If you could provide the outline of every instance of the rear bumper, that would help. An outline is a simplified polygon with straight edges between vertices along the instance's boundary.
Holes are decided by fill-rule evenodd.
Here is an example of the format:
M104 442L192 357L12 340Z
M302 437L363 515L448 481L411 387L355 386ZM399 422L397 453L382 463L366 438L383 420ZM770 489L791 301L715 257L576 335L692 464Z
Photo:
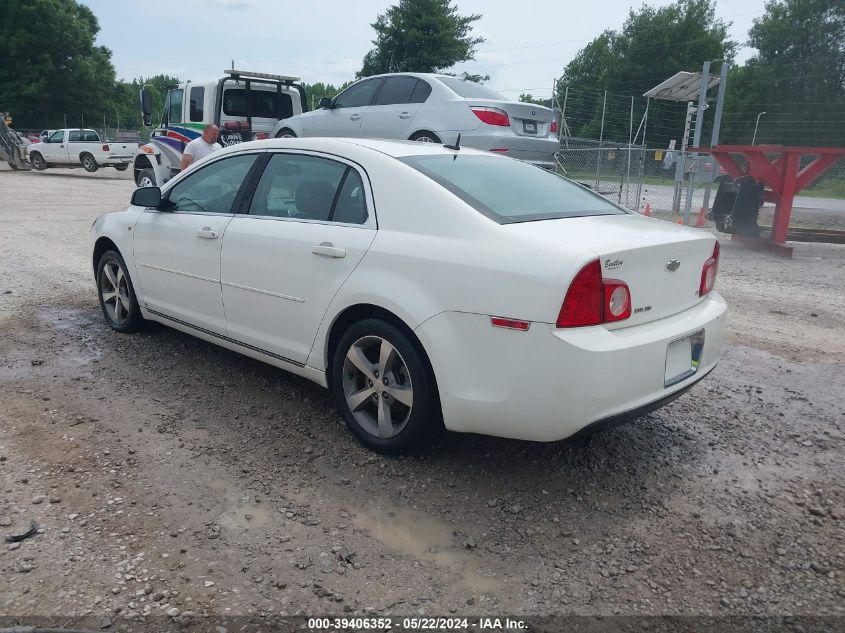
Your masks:
M553 137L528 137L516 135L510 128L501 128L501 132L495 130L494 126L483 126L478 129L461 133L461 144L472 148L484 150L506 150L503 155L546 167L554 167L554 155L560 148L559 141Z
M610 331L601 326L557 330L553 324L533 323L527 332L491 327L489 316L463 313L443 313L422 324L416 331L432 361L439 388L445 426L451 430L538 441L553 441L567 438L595 424L607 426L649 412L679 396L715 368L722 344L726 318L726 303L717 293L682 313L640 325ZM667 347L673 340L702 330L706 333L698 371L681 381L665 388Z
M627 411L593 422L572 435L570 439L577 440L582 438L586 438L592 435L615 427L653 412L672 402L689 391L698 381L693 381L683 388L673 392L655 401ZM716 368L714 363L706 372L700 376L698 380L702 379Z

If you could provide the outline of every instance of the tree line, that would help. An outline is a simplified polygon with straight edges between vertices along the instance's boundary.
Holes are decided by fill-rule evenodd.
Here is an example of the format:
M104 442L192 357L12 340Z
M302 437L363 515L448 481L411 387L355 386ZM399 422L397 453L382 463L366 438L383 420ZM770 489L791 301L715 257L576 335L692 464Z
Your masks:
M756 51L743 65L731 64L719 143L749 144L752 140L758 115L762 114L756 142L798 145L845 145L845 3L840 0L769 0L761 17L755 19L745 42ZM680 0L663 7L644 6L631 12L620 30L607 30L587 44L564 68L556 96L558 103L566 102L566 120L573 135L598 138L604 121L604 138L627 143L630 123L628 112L631 95L635 96L638 120L646 104L639 96L681 70L701 72L703 61L712 60L711 73L718 73L721 62L733 63L740 43L729 37L729 23L716 17L716 0ZM681 140L687 104L652 100L649 104L648 143L665 148L671 139ZM709 145L709 126L705 126L701 144Z
M757 142L776 142L797 145L845 145L845 3L840 0L769 0L743 41L756 52L742 65L733 64L729 77L721 143L749 143L758 114L761 119ZM99 24L91 9L75 0L0 0L0 111L11 112L16 127L29 128L82 124L97 126L104 119L124 127L140 127L138 94L141 87L149 88L155 113L162 109L167 88L179 83L180 78L160 74L118 81L108 48L95 45ZM712 72L718 72L719 62L734 62L740 43L730 36L730 23L716 16L717 0L678 0L661 8L647 5L631 11L620 29L608 29L588 43L562 69L555 100L544 100L522 93L519 100L564 107L571 135L628 141L632 94L638 122L646 105L640 95L680 70L699 71L705 59L715 62ZM472 26L482 18L480 14L461 15L452 0L399 0L373 21L373 47L364 57L356 78L387 72L449 72L457 64L473 60L483 38L473 35ZM648 105L648 145L664 146L682 133L686 105L652 100ZM340 84L304 83L308 107L315 107L321 96L333 97L352 81ZM463 74L466 79L483 82L490 76Z

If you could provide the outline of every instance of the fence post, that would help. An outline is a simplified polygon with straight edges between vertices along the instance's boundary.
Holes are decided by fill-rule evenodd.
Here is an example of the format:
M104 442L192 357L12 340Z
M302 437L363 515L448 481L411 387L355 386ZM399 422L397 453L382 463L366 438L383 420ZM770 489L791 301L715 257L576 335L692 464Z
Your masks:
M603 135L605 118L607 91L606 89L604 93L602 115L600 131L599 150L597 161L595 188L598 189L599 185L599 177L601 164L603 141Z
M723 62L720 71L720 82L717 95L716 107L710 145L714 147L718 145L722 113L723 109L728 73L730 66L729 62ZM713 180L713 175L706 184L703 205L705 209L709 211L709 204ZM716 162L711 156L711 164L712 174L716 174Z
M562 105L561 122L561 127L559 131L559 141L562 134L566 139L566 146L568 149L568 137L569 135L568 126L566 122L566 108L568 97L569 87L567 84L565 91L564 101ZM567 132L564 135L564 130Z
M643 134L641 144L643 150L641 156L637 197L637 210L642 200L642 194L644 171L644 167L646 147L646 138L647 124L650 102L650 97L647 97L647 102L643 122Z
M626 208L628 208L629 201L630 181L631 159L632 145L633 123L634 101L634 97L632 94L631 98L631 102L629 126L628 159L627 166L626 183L625 192Z

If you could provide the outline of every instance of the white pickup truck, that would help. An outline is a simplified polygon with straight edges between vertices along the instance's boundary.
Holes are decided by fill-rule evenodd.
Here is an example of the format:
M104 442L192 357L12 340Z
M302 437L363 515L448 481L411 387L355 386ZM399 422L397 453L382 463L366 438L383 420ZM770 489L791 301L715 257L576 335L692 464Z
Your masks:
M125 171L129 166L138 147L138 143L102 141L96 131L91 129L61 129L53 132L42 142L27 146L27 159L36 170L43 170L51 166L72 167L82 166L87 172L95 172L101 167L113 167L119 171Z

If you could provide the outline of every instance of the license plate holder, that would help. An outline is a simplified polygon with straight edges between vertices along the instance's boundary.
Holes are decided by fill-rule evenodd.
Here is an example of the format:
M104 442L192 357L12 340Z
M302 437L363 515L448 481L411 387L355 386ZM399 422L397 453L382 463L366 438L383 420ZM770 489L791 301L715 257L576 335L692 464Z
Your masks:
M534 121L523 121L523 132L527 134L537 134L537 123Z
M704 329L682 337L671 342L667 345L664 378L664 387L669 387L690 377L696 373L699 367L704 344Z

